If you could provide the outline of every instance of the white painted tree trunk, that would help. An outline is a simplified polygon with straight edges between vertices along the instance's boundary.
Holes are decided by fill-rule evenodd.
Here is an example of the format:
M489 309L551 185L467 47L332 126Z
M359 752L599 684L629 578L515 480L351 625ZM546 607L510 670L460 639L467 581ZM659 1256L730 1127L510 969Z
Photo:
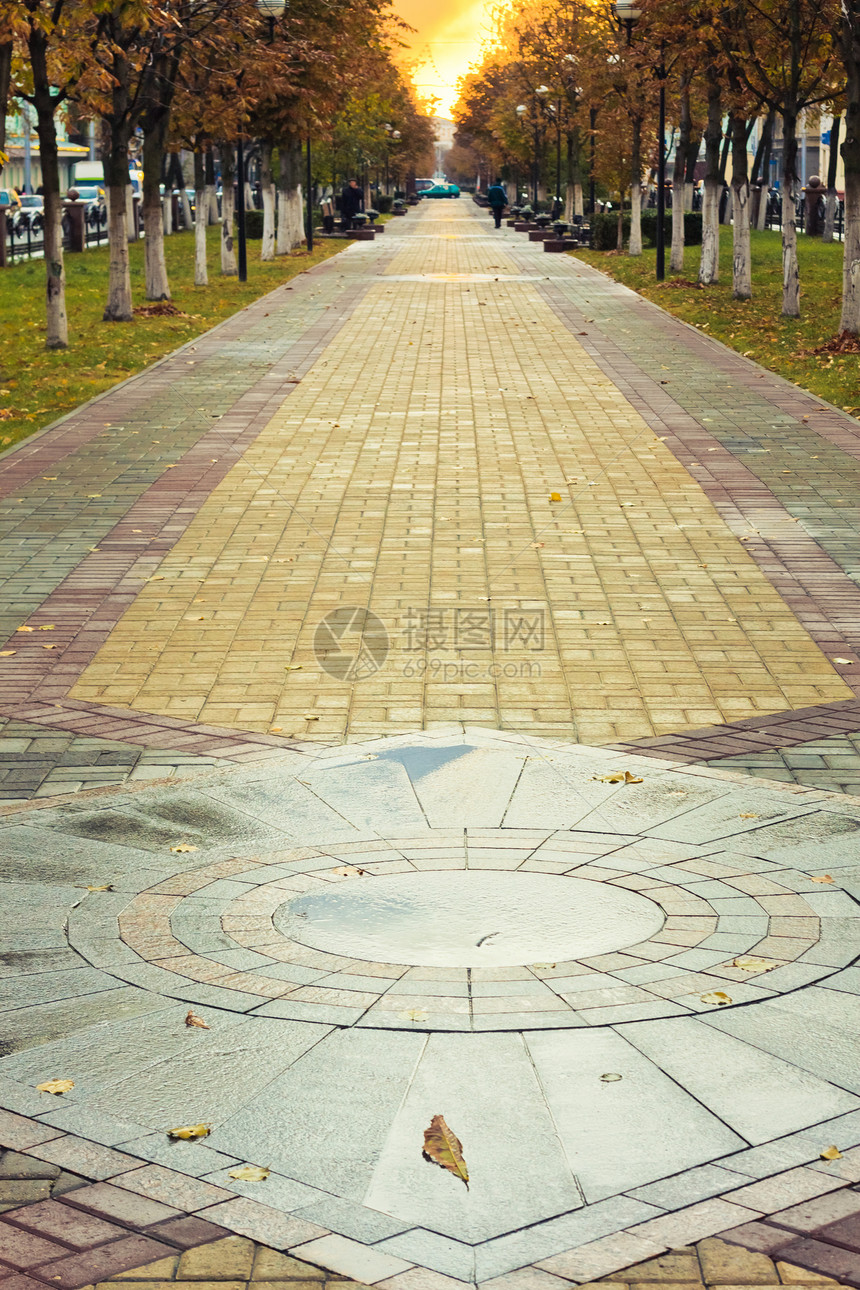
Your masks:
M222 275L232 276L238 273L233 233L234 205L234 190L232 184L223 187L222 196L221 231L221 269Z
M262 189L263 207L263 232L261 248L261 260L266 261L274 259L275 255L275 184L268 184Z
M760 197L756 223L757 230L764 230L766 225L768 198L768 192L767 185L763 183Z
M564 212L563 217L566 222L571 223L576 213L576 199L575 186L571 181L566 184Z
M682 180L673 182L672 193L672 233L670 257L670 271L677 273L682 272L684 267L685 236L684 225L684 184Z
M860 174L852 173L850 167L846 167L845 186L844 257L843 266L843 291L840 330L855 335L860 334Z
M244 186L245 211L256 209L255 208L253 199L253 195L250 183L246 179Z
M631 217L628 255L633 256L640 255L642 251L641 208L642 191L640 182L635 180L631 185Z
M170 300L170 291L164 252L164 243L161 207L153 202L145 204L144 213L144 243L146 294L146 300Z
M181 205L183 216L183 225L185 230L190 230L193 225L193 219L190 200L187 191L184 187L179 191Z
M164 236L170 236L173 232L173 209L172 196L169 191L165 191L162 197L161 202L162 228Z
M127 221L127 198L129 184L116 187L107 187L105 192L108 215L109 264L108 300L103 317L103 321L131 321L133 317L129 264Z
M207 243L206 234L208 213L205 188L196 192L195 201L195 220L194 224L195 238L195 261L194 284L198 286L208 285L207 251Z
M684 210L691 212L693 209L693 202L694 184L692 182L684 184Z
M719 281L719 215L720 185L718 180L705 180L702 213L702 243L699 273L699 282L705 285L711 285Z
M574 184L574 214L578 216L583 216L584 210L583 185L578 182Z
M129 242L139 240L139 233L138 222L134 215L134 195L130 184L128 184L125 189L126 221L126 235Z
M44 255L46 267L46 348L52 350L68 348L68 326L65 297L65 278L63 252L60 194L56 191L45 197L44 220Z
M276 215L276 232L275 251L276 255L287 254L291 248L290 243L290 216L288 199L285 190L279 188Z
M733 299L746 300L752 298L750 227L750 184L746 179L738 181L733 180L732 188L733 236Z
M822 235L822 239L823 243L832 243L835 235L836 222L838 207L838 196L835 190L828 190L825 201L825 212L824 227Z
M796 114L784 110L783 117L783 156L781 189L783 197L782 212L783 315L789 317L800 317L800 292L799 269L797 254L797 237L795 199L797 143Z
M217 194L215 184L205 186L205 202L207 218L208 225L217 225L220 221L218 210Z

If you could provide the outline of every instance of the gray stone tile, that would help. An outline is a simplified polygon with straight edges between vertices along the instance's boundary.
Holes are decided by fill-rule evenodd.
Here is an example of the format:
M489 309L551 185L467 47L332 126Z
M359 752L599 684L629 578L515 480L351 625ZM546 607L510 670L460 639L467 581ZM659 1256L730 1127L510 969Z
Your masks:
M164 1006L164 999L132 987L123 987L76 998L73 1009L66 1000L33 1006L5 1013L3 1017L3 1039L0 1053L9 1054L45 1044L54 1039L74 1034L97 1022L136 1016L144 1013L160 1011Z
M698 1165L743 1145L743 1141L623 1038L607 1028L596 1031L527 1035L526 1041L568 1160L575 1161L578 1181L589 1204L672 1173ZM621 1074L621 1080L605 1082L602 1074Z
M323 1200L296 1210L294 1216L306 1219L352 1239L371 1244L409 1230L407 1225L367 1206L329 1195Z
M499 1276L525 1265L661 1215L662 1210L632 1198L616 1196L573 1213L565 1214L542 1223L487 1242L476 1247L476 1278L478 1282Z
M243 1161L212 1149L202 1140L186 1142L169 1139L164 1132L152 1133L142 1129L141 1134L119 1144L123 1151L149 1162L167 1167L193 1177L205 1177L218 1171L228 1169Z
M276 1172L271 1172L264 1182L251 1183L229 1177L231 1165L205 1174L205 1180L285 1212L292 1212L326 1202L331 1198L324 1192Z
M399 830L407 828L417 833L426 831L427 823L404 765L380 759L342 768L317 766L302 774L301 778L321 800L356 828L378 830L385 835L387 824L395 824Z
M627 1192L634 1198L659 1206L664 1209L673 1211L702 1200L728 1192L734 1187L740 1187L747 1184L749 1176L717 1165L706 1164Z
M475 1275L475 1252L472 1246L421 1228L413 1228L404 1233L379 1242L375 1248L402 1258L464 1282L473 1282Z
M426 1039L424 1035L363 1030L333 1031L289 1068L267 1082L237 1113L217 1123L207 1142L216 1149L262 1162L279 1172L352 1201L363 1201L390 1125L405 1092Z
M732 1129L752 1144L766 1142L857 1106L857 1099L851 1094L716 1028L710 1021L720 1014L712 1013L706 1018L675 1019L638 1023L625 1029L625 1037L654 1061L683 1088L704 1103Z
M450 827L458 825L471 827L499 827L522 768L522 759L504 751L485 748L468 750L464 756L448 761L421 775L411 768L408 756L405 765L413 784L414 791L431 827Z
M523 1040L516 1034L432 1035L402 1104L394 1116L364 1201L400 1219L470 1242L534 1221L550 1210L572 1209L582 1201ZM472 1183L467 1198L451 1185L451 1178L441 1168L429 1166L411 1144L422 1141L436 1106L445 1106L445 1120L462 1141ZM506 1088L505 1133L499 1133L498 1087ZM492 1080L475 1080L475 1070L493 1071Z

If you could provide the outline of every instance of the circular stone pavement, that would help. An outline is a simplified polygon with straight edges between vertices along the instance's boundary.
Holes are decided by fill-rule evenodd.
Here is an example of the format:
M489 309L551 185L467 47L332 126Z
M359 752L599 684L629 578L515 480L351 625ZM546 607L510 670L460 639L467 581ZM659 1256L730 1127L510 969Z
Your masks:
M109 970L118 977L174 997L245 1012L263 1008L266 1015L350 1026L435 1030L562 1028L674 1016L751 1004L812 983L838 971L816 947L828 922L799 893L810 888L807 874L787 868L765 876L755 860L725 850L660 864L637 857L634 838L625 863L620 853L595 857L594 834L490 828L457 846L450 832L431 829L417 839L379 839L217 861L181 872L132 898L119 917L119 938L125 943ZM73 911L68 936L86 957L93 916Z

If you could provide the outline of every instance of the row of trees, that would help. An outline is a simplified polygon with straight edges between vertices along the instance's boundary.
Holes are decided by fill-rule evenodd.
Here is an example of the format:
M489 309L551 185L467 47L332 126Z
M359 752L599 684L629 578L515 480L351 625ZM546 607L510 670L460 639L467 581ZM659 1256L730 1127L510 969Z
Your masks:
M128 250L130 210L129 151L142 136L146 295L151 300L169 299L160 190L167 156L184 148L194 154L196 199L195 282L206 283L206 224L215 205L215 156L221 169L221 270L236 273L233 243L235 140L256 139L260 150L264 214L263 259L288 251L302 240L301 161L303 139L320 145L322 165L332 180L386 157L395 127L398 133L395 166L406 171L432 147L432 129L397 61L401 24L392 14L388 0L267 0L0 0L0 166L2 170L6 112L15 101L27 101L35 111L42 172L48 349L68 345L57 134L59 112L79 122L96 120L104 169L110 255L105 321L131 321L132 305Z
M631 200L630 254L641 253L641 194L645 172L656 169L658 149L670 141L657 138L657 101L661 81L666 92L675 144L671 268L683 269L684 219L702 139L705 146L703 229L699 276L702 284L716 283L719 270L720 206L727 153L732 163L733 294L740 299L751 297L751 184L767 179L775 120L782 121L781 189L783 196L783 314L794 317L801 313L794 197L798 190L798 122L803 113L824 110L834 114L828 194L828 227L832 231L837 138L844 119L845 220L842 331L860 335L860 0L637 0L636 5L613 5L607 0L516 0L498 16L494 39L480 64L464 78L455 115L458 126L456 160L494 168L524 167L551 125L566 141L568 217L582 209L582 181L585 174ZM753 127L758 129L758 147L750 168L748 146ZM627 13L634 21L618 22Z

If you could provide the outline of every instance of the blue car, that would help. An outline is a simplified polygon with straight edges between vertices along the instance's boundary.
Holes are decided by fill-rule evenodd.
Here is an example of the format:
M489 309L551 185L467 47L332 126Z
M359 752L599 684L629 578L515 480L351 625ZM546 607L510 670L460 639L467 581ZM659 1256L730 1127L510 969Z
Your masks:
M451 198L460 196L460 190L458 186L454 184L444 183L436 183L432 187L421 192L420 195L423 198Z

